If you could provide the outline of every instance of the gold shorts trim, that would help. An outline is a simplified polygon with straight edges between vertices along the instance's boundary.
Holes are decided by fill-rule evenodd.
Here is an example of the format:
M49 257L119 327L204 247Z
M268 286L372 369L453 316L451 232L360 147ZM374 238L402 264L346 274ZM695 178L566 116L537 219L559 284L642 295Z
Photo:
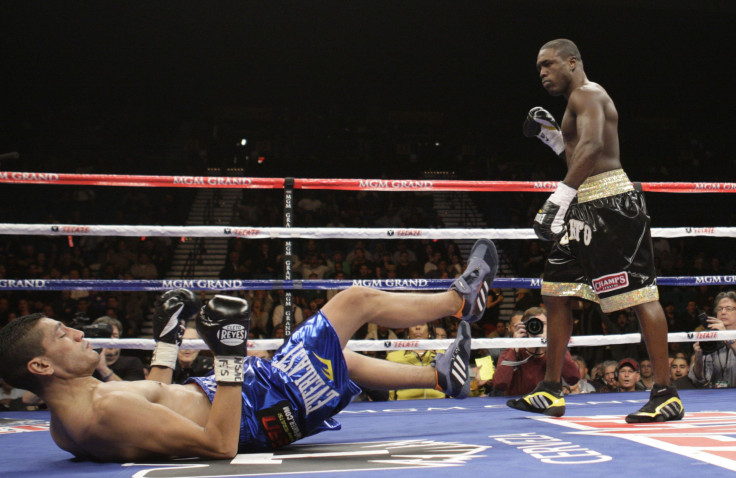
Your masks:
M658 290L656 284L615 296L600 299L590 285L579 283L562 283L542 282L541 293L543 296L566 297L577 297L600 304L603 312L608 313L613 312L641 304L659 300Z
M541 294L546 296L567 297L573 296L598 303L600 301L591 286L581 283L566 283L542 282Z
M582 203L613 196L626 192L635 190L633 185L625 173L622 169L616 169L587 178L579 188L577 193L578 203Z
M615 296L601 299L601 308L604 313L609 313L638 305L659 300L658 290L656 284L653 284L640 289L639 289Z

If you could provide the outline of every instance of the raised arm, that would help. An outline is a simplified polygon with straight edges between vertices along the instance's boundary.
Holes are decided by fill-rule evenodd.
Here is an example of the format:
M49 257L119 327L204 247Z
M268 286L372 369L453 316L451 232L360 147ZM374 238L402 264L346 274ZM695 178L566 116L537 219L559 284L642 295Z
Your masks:
M184 289L177 289L166 292L158 299L153 317L154 339L156 343L151 363L151 370L147 379L171 384L177 360L178 349L181 344L187 321L195 317L199 314L201 304L199 300L191 291Z
M145 396L126 391L109 392L95 402L94 430L91 436L103 445L89 444L97 457L104 459L138 459L157 455L222 459L234 457L237 453L242 412L242 386L244 378L244 358L247 352L247 341L250 319L250 311L247 301L239 298L217 295L204 306L196 320L196 326L200 335L215 355L215 378L218 386L204 426L163 405L155 403Z

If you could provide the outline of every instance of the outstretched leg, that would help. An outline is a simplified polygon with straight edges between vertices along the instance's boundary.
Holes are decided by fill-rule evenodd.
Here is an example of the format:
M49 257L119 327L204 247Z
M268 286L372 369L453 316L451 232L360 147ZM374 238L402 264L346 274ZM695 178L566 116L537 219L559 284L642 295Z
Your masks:
M405 328L453 315L459 310L463 302L459 295L451 289L445 292L424 294L420 293L401 293L389 292L357 286L354 286L339 293L323 306L321 310L335 329L339 337L343 348L358 329L367 323L373 323L391 328Z
M498 256L493 242L487 239L480 239L475 244L468 258L468 266L461 276L452 285L449 291L428 294L388 292L355 286L341 292L331 299L321 310L336 330L344 348L347 342L360 327L370 322L392 328L405 328L451 315L469 322L473 322L479 319L485 311L487 295L498 269Z
M433 388L455 398L466 398L470 392L470 378L468 368L471 341L470 328L468 322L464 321L459 324L457 337L444 354L438 354L435 360L434 367L424 367L387 361L362 355L347 349L343 350L351 379L363 387L378 390L394 390L410 388Z
M446 353L437 357L435 368L424 370L407 369L394 364L383 363L379 364L346 350L345 355L352 378L359 383L372 388L383 389L411 388L433 386L451 396L462 398L469 394L470 323L479 319L485 310L487 294L495 277L498 266L497 252L493 243L487 239L480 239L475 244L468 259L468 267L448 291L428 294L414 293L393 293L361 287L352 287L338 294L320 310L328 319L339 336L343 350L356 331L366 323L373 323L392 328L404 328L452 315L462 319L455 342L447 349Z

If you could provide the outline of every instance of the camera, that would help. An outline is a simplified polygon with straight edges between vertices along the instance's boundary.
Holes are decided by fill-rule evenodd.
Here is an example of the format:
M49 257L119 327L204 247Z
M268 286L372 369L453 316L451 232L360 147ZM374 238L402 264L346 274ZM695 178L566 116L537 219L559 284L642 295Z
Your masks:
M717 351L726 346L725 342L721 341L704 341L700 343L700 347L704 354L711 354ZM707 314L701 311L697 317L700 324L702 326L706 329L709 329L709 326Z
M86 338L111 338L112 336L113 330L111 326L106 324L90 324L90 318L81 313L77 313L71 321L69 327L83 331Z
M527 332L531 336L537 336L543 333L544 329L544 322L536 316L532 316L524 322Z

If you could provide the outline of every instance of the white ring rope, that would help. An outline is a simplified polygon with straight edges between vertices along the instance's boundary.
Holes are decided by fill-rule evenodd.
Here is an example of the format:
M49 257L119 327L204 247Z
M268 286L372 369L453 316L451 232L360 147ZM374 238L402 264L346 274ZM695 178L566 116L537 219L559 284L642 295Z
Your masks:
M50 235L73 236L117 236L140 237L235 237L247 239L291 239L295 238L310 239L474 239L481 237L492 239L538 239L532 228L510 228L506 229L486 228L354 228L270 227L202 226L170 226L96 225L43 224L0 224L0 235ZM651 228L652 237L668 238L706 236L711 237L736 237L736 227L677 227L673 228Z
M253 239L443 239L475 239L482 237L493 239L537 239L531 228L515 229L483 229L359 228L238 227L234 226L147 226L115 225L27 224L0 224L0 235L170 237L235 237ZM284 188L284 178L228 178L95 175L74 175L50 173L28 173L0 172L0 182L40 184L92 184L104 186L163 187L181 187ZM301 189L448 191L527 191L540 192L553 190L557 182L526 182L496 181L474 182L431 180L420 181L296 179L293 184ZM346 347L356 351L369 351L446 349L454 340L351 340ZM677 228L651 228L652 237L668 238L706 236L713 237L736 237L736 227L675 227ZM736 192L736 183L643 183L644 190L659 192ZM641 333L633 334L577 336L571 337L568 347L641 343ZM546 346L546 338L511 338L489 339L472 339L472 349ZM736 339L736 331L681 332L668 334L668 342L684 342L730 340ZM97 339L87 339L96 348L105 347L127 349L153 350L156 343L151 339ZM249 348L255 350L275 350L283 344L283 339L249 340ZM203 340L186 340L180 348L206 350Z
M353 340L348 342L347 348L354 351L428 350L445 350L453 343L453 339L443 339L441 340ZM642 339L640 332L628 334L572 336L567 347L613 345L636 343L640 343ZM546 347L546 339L538 338L498 338L490 339L482 338L472 339L471 349L492 349L530 347ZM697 332L676 332L668 334L668 342L694 342L736 340L736 330L716 331L709 330ZM110 339L92 338L88 340L94 348L109 348L151 350L155 349L155 341L151 339L134 338L124 339ZM248 341L248 348L254 350L274 350L283 345L283 339L262 339ZM181 349L207 350L206 344L201 339L188 339L183 342Z

